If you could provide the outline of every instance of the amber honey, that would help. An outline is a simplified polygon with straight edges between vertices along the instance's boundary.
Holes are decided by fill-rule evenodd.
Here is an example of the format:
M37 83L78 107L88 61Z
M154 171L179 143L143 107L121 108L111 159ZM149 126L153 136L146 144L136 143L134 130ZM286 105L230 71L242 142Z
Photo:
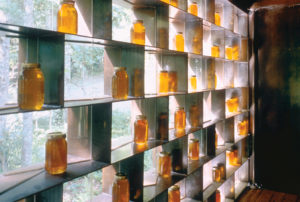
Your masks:
M191 90L194 91L198 90L197 89L197 79L196 75L192 75L190 79Z
M229 150L227 151L226 152L226 153L228 160L229 165L234 166L238 165L238 152L237 148L233 147Z
M31 110L40 110L42 107L44 103L44 77L39 64L28 63L23 65L23 70L18 79L18 104L20 109Z
M199 160L199 140L197 139L191 139L189 143L189 158L192 160Z
M55 132L53 133L49 133L47 136L46 148L45 155L45 169L48 173L53 175L58 174L64 173L66 171L67 165L67 148L66 135L60 132Z
M239 100L237 97L233 97L235 98L228 99L226 102L227 107L229 112L232 113L238 112Z
M166 152L160 152L158 162L158 174L164 178L169 178L171 175L171 171L172 165L170 153Z
M177 92L177 85L178 81L177 76L177 72L175 71L169 71L168 76L168 91L171 92Z
M215 202L221 202L221 195L219 190L216 190L216 196L215 200L216 198Z
M247 135L248 133L248 120L244 120L244 121L238 123L238 133L241 135Z
M184 52L184 37L182 32L178 32L175 36L175 41L174 39L175 43L175 49L178 51Z
M186 126L186 114L183 107L177 107L177 108L175 112L174 121L175 129L178 130L184 130Z
M170 0L170 5L175 6L173 7L178 7L178 0Z
M75 6L74 7L75 1L73 0L63 0L63 1L57 14L57 30L60 32L68 33L73 34L77 34L78 28L78 15Z
M164 112L163 112L159 114L158 121L158 139L163 140L167 140L168 138L168 114Z
M169 76L168 72L163 70L164 71L160 71L159 76L159 93L168 93L169 89Z
M189 113L189 119L191 126L191 127L195 128L200 126L200 111L198 106L194 104L190 106Z
M217 12L215 12L215 23L217 26L221 26L221 18L219 13Z
M145 28L143 24L143 20L136 20L134 23L132 28L131 29L131 37L132 43L141 45L145 45Z
M213 167L212 172L212 177L214 182L220 182L221 180L221 176L220 171L218 167Z
M180 187L178 185L174 185L168 189L168 202L180 202Z
M233 52L232 47L228 46L225 48L225 55L226 59L231 60L233 59Z
M121 173L117 173L114 180L112 190L112 202L129 202L130 195L129 192L130 187L129 186L129 182L125 174Z
M133 82L132 89L132 95L136 97L140 97L144 96L144 77L142 69L136 69L135 68L133 77L132 82Z
M212 46L211 49L211 56L214 57L220 57L220 51L219 46Z
M116 69L115 67L115 72L112 79L112 97L116 99L126 99L128 96L128 90L129 86L128 75L125 67L117 67Z
M197 35L193 37L192 46L192 52L196 54L201 54L202 42L202 40L200 36Z
M215 133L215 148L219 147L218 146L218 135L219 134Z
M226 175L226 171L225 166L223 163L219 163L218 166L218 167L220 171L220 175L221 179L225 179Z
M232 48L232 59L235 60L239 60L239 46L238 45L234 45Z
M138 115L134 124L134 142L137 144L146 144L148 140L148 122L146 116L142 115Z
M197 2L193 2L189 7L188 9L189 13L191 13L193 15L198 16L198 7Z

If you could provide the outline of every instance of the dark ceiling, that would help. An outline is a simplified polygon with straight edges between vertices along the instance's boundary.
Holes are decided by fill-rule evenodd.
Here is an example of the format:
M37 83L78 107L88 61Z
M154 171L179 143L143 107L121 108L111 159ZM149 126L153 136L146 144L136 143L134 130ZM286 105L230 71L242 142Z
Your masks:
M258 2L260 0L230 0L231 2L243 10L248 13L248 9L251 7L254 2Z

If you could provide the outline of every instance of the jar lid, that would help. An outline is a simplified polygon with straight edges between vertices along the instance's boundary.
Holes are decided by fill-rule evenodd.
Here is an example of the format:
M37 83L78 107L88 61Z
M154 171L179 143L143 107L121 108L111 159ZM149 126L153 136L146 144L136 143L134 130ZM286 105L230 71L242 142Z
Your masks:
M196 75L192 75L191 77L196 77Z
M145 119L148 118L144 115L138 115L137 114L136 119Z
M197 2L195 1L193 1L192 4L197 4Z
M161 70L160 72L167 73L169 71L165 70Z
M218 170L220 169L217 167L213 167L212 169L213 171Z
M118 180L128 179L127 178L127 177L124 173L120 172L118 172L115 174L115 178Z
M183 32L177 32L177 34L183 34Z
M175 110L184 110L184 107L179 106L175 108L177 109Z
M170 187L169 190L170 191L176 191L180 189L181 188L177 185L174 185Z
M143 20L135 20L134 24L135 23L143 23Z
M66 134L61 132L50 132L52 133L48 133L47 136L48 139L65 138L66 138Z
M218 167L224 167L226 166L222 163L218 163Z
M23 63L22 66L24 69L31 68L40 68L40 64L36 63Z
M170 153L165 151L161 152L159 154L160 157L170 156Z
M200 141L199 140L194 138L189 140L191 141L190 142L196 143Z
M114 67L115 71L127 70L126 69L126 67Z
M63 0L63 3L75 3L75 0Z

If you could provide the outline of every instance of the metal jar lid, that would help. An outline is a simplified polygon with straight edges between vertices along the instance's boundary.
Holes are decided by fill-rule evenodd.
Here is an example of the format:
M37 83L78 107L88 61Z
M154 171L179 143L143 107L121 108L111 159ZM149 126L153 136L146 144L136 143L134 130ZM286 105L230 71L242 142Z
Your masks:
M22 65L23 69L34 68L40 68L40 64L36 63L23 63Z
M62 138L66 138L66 134L61 132L52 132L47 134L47 139L51 139Z
M170 187L169 190L170 191L176 191L180 189L181 188L177 185L174 185Z
M117 172L115 175L115 179L118 180L122 180L127 179L127 177L124 173L120 172Z

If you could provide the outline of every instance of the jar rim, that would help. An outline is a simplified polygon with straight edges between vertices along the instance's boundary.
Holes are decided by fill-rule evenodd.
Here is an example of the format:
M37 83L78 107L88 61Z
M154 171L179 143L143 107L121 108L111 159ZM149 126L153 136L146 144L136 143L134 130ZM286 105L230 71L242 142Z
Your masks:
M190 142L196 143L194 142L199 142L199 140L195 138L191 139L190 138Z
M146 119L147 118L146 115L136 115L136 119Z
M62 138L66 138L66 134L61 132L50 132L52 133L48 133L47 136L48 139Z
M216 167L216 166L211 169L213 170L219 170L219 167Z
M23 63L22 65L23 69L34 68L40 68L40 64L38 63Z
M184 110L184 107L180 106L178 106L177 105L176 110Z
M75 3L75 0L63 0L63 3Z
M126 177L125 173L119 172L118 171L115 175L116 179L120 179L118 180L123 179L127 179L127 175Z
M114 67L115 71L124 70L126 70L126 67Z
M159 156L163 157L166 156L170 156L170 153L165 151L163 151L159 153Z
M174 185L170 187L169 190L172 191L176 191L180 189L181 188L177 185Z
M135 20L134 23L143 23L143 20L137 19L139 20Z

